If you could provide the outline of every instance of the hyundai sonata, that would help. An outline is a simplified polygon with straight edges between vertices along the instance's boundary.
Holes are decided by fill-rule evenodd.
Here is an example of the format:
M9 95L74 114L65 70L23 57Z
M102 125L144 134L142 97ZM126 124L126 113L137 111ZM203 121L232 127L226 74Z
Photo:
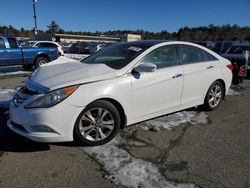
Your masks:
M7 124L11 130L32 140L40 142L57 142L72 141L75 137L87 145L100 145L108 142L116 135L118 131L126 126L167 114L195 106L202 105L209 110L213 110L218 107L229 88L232 80L231 63L222 57L208 49L192 43L171 41L139 41L135 42L123 43L114 45L96 53L81 61L61 63L52 63L44 65L38 68L26 82L25 87L19 90L10 104L10 118Z

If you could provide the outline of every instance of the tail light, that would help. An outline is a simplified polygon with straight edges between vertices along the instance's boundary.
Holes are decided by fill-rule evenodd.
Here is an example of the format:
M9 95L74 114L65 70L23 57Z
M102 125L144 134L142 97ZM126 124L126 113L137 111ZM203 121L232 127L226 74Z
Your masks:
M228 69L229 68L232 72L233 68L233 65L231 63L226 65Z
M238 69L239 68L236 62L233 63L233 68L236 69Z

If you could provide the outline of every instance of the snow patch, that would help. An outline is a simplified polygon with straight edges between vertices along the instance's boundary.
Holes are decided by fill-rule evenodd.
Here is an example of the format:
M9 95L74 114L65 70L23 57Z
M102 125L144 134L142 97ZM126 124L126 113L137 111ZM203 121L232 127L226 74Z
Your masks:
M0 88L0 107L8 107L10 102L14 96L16 92L16 90L10 89L6 89Z
M155 188L155 187L162 188L190 188L195 186L192 184L180 184L176 185L168 181L163 177L154 163L141 159L131 156L126 150L121 147L122 143L126 143L126 145L142 145L145 143L135 142L131 139L128 143L128 139L124 139L122 136L118 136L110 142L104 145L95 147L86 147L83 149L87 154L95 159L100 164L101 164L108 175L104 176L116 184L120 184L127 187L131 187L138 188L136 187Z
M162 128L169 130L170 130L175 127L185 123L198 124L207 124L208 122L207 116L204 112L190 111L184 111L165 116L151 120L143 122L140 127L144 130L149 130L153 129L157 132ZM159 129L155 129L156 127Z
M108 143L102 146L94 147L87 147L83 149L88 155L92 157L100 164L101 164L108 175L104 176L116 184L120 184L127 187L135 187L133 188L141 187L152 188L156 187L163 188L173 188L171 187L183 188L196 187L192 184L174 184L166 180L159 171L158 167L152 162L135 157L130 154L127 150L123 148L124 145L129 146L143 146L146 144L136 141L131 138L118 135L118 136ZM147 121L139 125L145 130L154 130L156 132L163 128L170 130L174 127L178 126L184 123L197 124L208 124L208 116L204 112L190 111L183 111L177 113ZM132 132L129 134L133 134Z
M240 94L240 93L230 88L227 93L226 95L233 96L239 96Z

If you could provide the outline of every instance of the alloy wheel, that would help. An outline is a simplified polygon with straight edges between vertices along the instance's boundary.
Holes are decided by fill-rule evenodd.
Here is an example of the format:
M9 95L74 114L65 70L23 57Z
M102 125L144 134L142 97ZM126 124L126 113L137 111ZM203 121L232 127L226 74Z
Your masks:
M90 141L100 141L105 139L111 134L113 130L115 125L115 121L113 116L112 115L107 109L103 108L93 108L84 113L81 118L79 122L79 128L80 132L84 138Z
M220 86L221 85L215 84L211 89L209 93L208 101L210 106L213 108L217 107L217 106L220 102L222 98L222 90Z

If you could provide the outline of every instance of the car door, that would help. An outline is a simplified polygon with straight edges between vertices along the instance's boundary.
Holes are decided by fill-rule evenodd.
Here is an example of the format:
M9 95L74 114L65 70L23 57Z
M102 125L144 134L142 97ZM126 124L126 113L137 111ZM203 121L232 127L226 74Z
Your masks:
M180 105L181 94L183 85L182 69L179 63L177 56L176 45L167 45L156 49L147 54L140 62L141 64L146 63L154 63L157 67L156 71L153 72L139 73L134 72L132 75L132 100L133 112L134 118L138 120L138 121L154 117L158 115L162 115L166 110Z
M0 38L0 65L7 65L11 62L8 62L8 58L7 53L5 42L3 38Z
M8 64L15 65L23 64L22 63L22 52L18 45L17 44L16 40L17 39L9 37L11 38L7 38L8 44L9 44L6 49L7 52L6 57L7 55L7 60Z
M184 81L181 102L182 105L191 106L203 103L204 102L204 98L208 89L214 80L216 79L217 75L220 75L220 70L217 65L219 60L211 54L202 49L194 46L186 45L178 45L178 50L183 71L183 77Z

